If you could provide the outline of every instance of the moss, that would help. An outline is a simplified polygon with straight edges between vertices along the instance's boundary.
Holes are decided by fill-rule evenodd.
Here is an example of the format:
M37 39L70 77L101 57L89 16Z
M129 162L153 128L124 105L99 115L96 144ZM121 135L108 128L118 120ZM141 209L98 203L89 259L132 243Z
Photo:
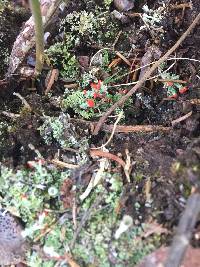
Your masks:
M79 74L78 63L76 59L75 55L71 54L69 51L72 45L69 40L65 42L60 42L56 43L46 50L46 54L50 63L54 68L58 68L60 71L61 76L67 80L73 80L77 78Z

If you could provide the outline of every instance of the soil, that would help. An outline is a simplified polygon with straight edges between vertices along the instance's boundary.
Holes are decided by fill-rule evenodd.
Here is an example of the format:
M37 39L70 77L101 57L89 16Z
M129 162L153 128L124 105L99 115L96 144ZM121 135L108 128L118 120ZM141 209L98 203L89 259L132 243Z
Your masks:
M192 115L181 122L174 125L169 132L141 133L116 133L109 145L109 152L116 155L120 153L123 159L127 158L124 150L128 149L132 162L131 183L127 184L125 176L123 194L121 201L122 213L129 214L141 223L152 219L165 226L171 233L164 238L164 244L169 244L173 231L179 220L192 186L199 187L199 172L200 164L200 124L199 101L200 95L199 62L181 60L173 67L173 71L179 74L182 80L186 80L190 91L179 95L178 100L166 99L165 92L161 84L148 82L139 91L143 96L143 102L133 95L133 106L126 111L124 125L154 125L171 126L172 121L192 111ZM31 80L20 80L20 76L14 77L5 84L1 84L0 97L0 122L6 122L9 127L0 137L5 140L0 143L0 161L5 165L15 169L19 169L26 165L27 161L35 159L35 152L28 147L31 143L47 159L52 159L58 148L58 144L46 145L43 140L38 130L43 121L43 114L51 116L59 114L60 110L44 94L44 80L46 76L45 71L39 83ZM137 35L133 34L128 36L129 45L135 43L140 50L139 56L143 57L149 46L156 44L162 53L168 50L188 27L200 10L199 0L192 1L193 8L179 9L173 9L168 12L163 23L164 37L159 39L159 34L153 37L148 31ZM193 32L182 44L176 52L176 57L181 57L200 60L200 29L198 25ZM6 40L5 47L9 42L9 51L25 18L24 16L15 23L12 19L8 21L10 28L15 25ZM128 22L124 24L120 22L121 31L125 33L130 27L137 32L136 24L139 29L141 22L138 18L129 18ZM90 137L90 146L98 147L107 140L110 134L102 132L97 136ZM96 50L81 44L79 49L75 51L76 55L90 57ZM20 93L27 101L31 107L31 111L23 107L21 100L12 94L13 92ZM60 96L63 92L59 89L63 82L58 80L54 85L53 96ZM115 49L125 51L131 49L124 46L123 39L119 39ZM84 135L80 131L84 124L76 119L73 123L77 133ZM85 8L82 0L75 6L71 6L70 13L72 9L78 11ZM150 9L160 6L160 0L148 1ZM151 201L147 204L147 197L146 188L150 179L150 188ZM139 12L146 1L137 1L135 12ZM21 115L18 117L9 117L5 112ZM185 1L170 1L171 5L177 5ZM140 202L140 209L135 208L136 202ZM71 152L67 151L64 156L69 157ZM7 70L2 70L1 77L5 74ZM92 133L88 131L88 138ZM72 111L71 117L75 116ZM177 168L179 163L181 167Z

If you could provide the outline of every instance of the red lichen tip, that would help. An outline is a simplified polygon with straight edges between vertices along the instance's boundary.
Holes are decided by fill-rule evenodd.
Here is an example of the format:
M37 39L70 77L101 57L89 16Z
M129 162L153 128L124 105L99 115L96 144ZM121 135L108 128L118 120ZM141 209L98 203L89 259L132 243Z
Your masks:
M87 102L88 107L89 107L93 108L95 105L95 103L93 99L88 99Z
M185 93L189 90L187 86L180 88L179 91L180 94L184 94Z
M95 83L91 82L90 84L91 88L96 89L94 90L98 90L102 87L101 86L102 81L100 80L98 80L98 83Z
M174 83L171 81L167 82L166 83L166 84L168 87L173 86Z

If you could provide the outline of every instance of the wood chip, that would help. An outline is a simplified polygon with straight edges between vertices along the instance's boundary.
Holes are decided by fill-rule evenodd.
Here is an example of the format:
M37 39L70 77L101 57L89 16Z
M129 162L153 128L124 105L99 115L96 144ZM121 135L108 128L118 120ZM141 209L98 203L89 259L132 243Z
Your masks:
M52 69L49 74L50 75L47 75L45 82L46 87L45 94L46 95L49 93L55 81L57 81L59 74L59 73L58 69Z

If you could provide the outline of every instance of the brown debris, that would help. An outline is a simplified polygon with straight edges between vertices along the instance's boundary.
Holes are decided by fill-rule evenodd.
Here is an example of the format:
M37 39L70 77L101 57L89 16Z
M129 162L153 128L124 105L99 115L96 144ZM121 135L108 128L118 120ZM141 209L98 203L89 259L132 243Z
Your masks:
M68 179L66 179L63 183L60 190L61 199L63 203L63 207L66 209L68 208L72 208L73 206L74 201L75 193L72 189L73 184L72 180Z
M48 94L50 91L55 81L57 81L59 73L58 69L52 69L50 72L49 76L48 74L45 80L46 90L45 89L45 94Z
M166 127L158 125L126 125L128 126L121 125L117 125L115 131L117 133L124 133L141 132L155 132L159 131L164 132L169 132L171 128L170 127ZM111 132L113 127L113 125L106 125L104 124L102 128L105 131Z
M174 126L179 123L187 119L192 115L192 111L188 112L190 113L185 114L185 115L180 117L176 119L171 122L172 126Z

